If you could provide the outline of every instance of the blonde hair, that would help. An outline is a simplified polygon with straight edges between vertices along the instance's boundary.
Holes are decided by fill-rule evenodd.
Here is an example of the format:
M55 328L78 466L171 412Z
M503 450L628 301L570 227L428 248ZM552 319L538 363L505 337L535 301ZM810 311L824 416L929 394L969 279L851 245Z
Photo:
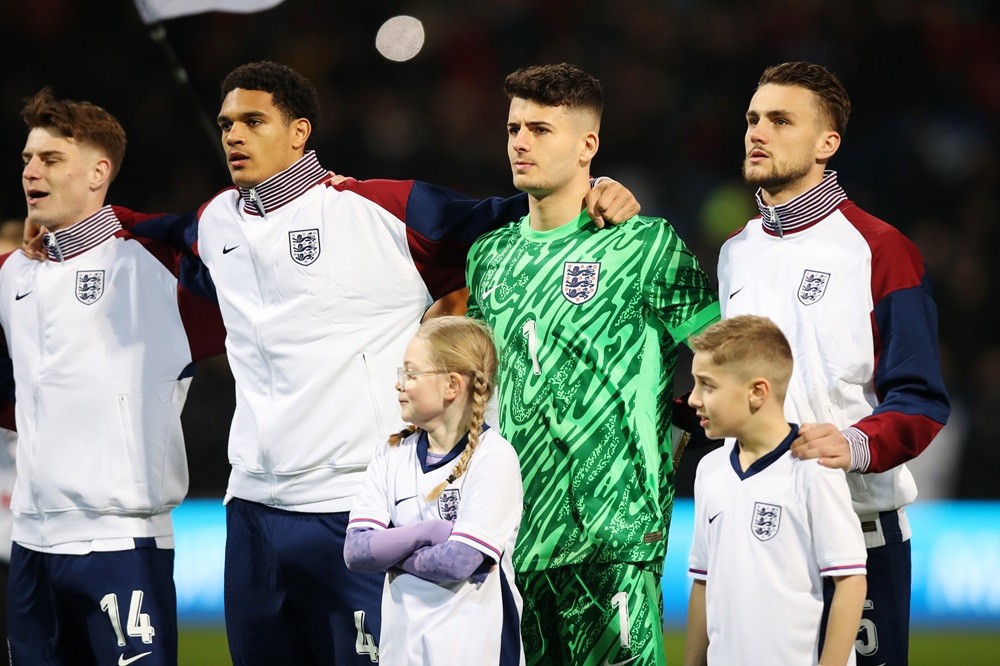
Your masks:
M483 321L461 316L444 316L431 319L422 324L414 336L426 341L430 362L437 368L471 376L470 393L472 412L468 428L469 437L467 446L453 468L448 478L433 489L427 496L428 501L435 501L447 486L460 477L467 469L472 456L479 444L487 403L493 392L497 369L497 355L492 333ZM420 429L411 425L389 438L389 446L397 446L401 441Z
M754 377L765 377L770 381L775 394L784 397L793 370L793 356L788 340L778 326L769 318L751 315L739 315L716 323L690 339L689 346L695 352L708 353L714 365L725 366L739 378L748 380Z

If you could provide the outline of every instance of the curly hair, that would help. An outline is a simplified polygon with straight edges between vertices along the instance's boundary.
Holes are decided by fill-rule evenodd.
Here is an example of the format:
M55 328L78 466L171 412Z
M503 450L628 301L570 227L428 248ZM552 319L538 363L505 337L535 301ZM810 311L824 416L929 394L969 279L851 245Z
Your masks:
M309 80L288 66L271 61L261 61L244 64L236 68L226 75L221 84L221 99L224 100L228 93L235 89L262 91L271 94L274 105L281 113L284 120L290 122L299 118L307 119L315 130L320 118L320 107L317 91Z

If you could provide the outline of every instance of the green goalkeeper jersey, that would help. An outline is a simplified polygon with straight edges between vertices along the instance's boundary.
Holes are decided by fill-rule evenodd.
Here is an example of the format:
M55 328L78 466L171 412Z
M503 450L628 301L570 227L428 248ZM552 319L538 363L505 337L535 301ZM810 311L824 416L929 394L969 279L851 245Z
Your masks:
M499 428L519 454L524 486L524 511L514 559L516 571L529 571L579 563L642 562L663 565L674 492L671 456L670 421L677 345L720 318L718 298L696 259L666 220L640 217L601 231L584 213L574 221L547 233L530 229L528 216L479 238L470 251L467 269L469 315L485 320L494 332L500 359L498 386Z

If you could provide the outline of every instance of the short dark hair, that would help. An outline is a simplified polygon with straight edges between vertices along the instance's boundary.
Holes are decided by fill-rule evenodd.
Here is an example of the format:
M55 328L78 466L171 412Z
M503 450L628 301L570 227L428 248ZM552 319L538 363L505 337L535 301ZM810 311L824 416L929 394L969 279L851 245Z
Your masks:
M127 141L125 132L120 122L105 109L86 101L56 100L51 87L45 87L32 97L26 100L21 115L28 129L44 128L53 129L66 138L72 138L80 144L85 144L97 148L107 156L111 163L111 181L115 178L119 171L124 157Z
M310 121L314 129L319 125L320 109L317 91L309 80L288 66L271 61L262 61L244 64L231 71L223 80L221 86L221 99L224 100L227 94L237 88L271 93L273 102L287 123L302 117Z
M814 93L818 99L821 112L825 115L835 131L844 135L851 111L851 103L846 90L838 77L822 65L801 61L794 61L768 67L763 73L758 83L758 88L766 84L772 84L802 87Z
M568 63L529 66L516 71L507 76L504 83L504 91L508 99L521 98L547 106L561 106L591 110L600 121L603 111L603 95L601 85L597 78Z

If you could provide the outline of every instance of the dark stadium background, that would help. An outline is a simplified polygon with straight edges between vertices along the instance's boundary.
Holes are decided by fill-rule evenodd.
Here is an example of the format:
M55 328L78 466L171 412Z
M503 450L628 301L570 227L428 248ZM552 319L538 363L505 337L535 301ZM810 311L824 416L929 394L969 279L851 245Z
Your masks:
M0 219L21 218L25 207L18 183L24 132L18 114L23 99L47 84L60 96L90 99L121 118L130 138L123 171L110 190L111 201L143 211L189 210L229 183L224 166L201 122L198 103L214 118L219 102L218 83L231 68L248 60L275 59L290 64L316 82L325 113L312 141L325 167L358 177L419 178L483 196L513 192L504 153L506 105L500 86L506 73L526 64L569 60L598 75L606 88L606 111L595 172L613 176L632 187L647 214L663 215L677 227L711 272L721 238L746 217L751 195L738 179L746 105L763 66L794 58L823 63L842 76L856 106L841 151L833 162L850 197L910 235L925 254L937 292L946 378L957 409L933 460L933 494L960 497L1000 497L994 477L1000 463L1000 337L988 323L1000 275L1000 26L990 0L770 1L616 0L589 2L509 0L374 2L290 0L258 14L208 13L164 21L172 48L190 76L190 88L174 84L164 53L151 40L131 1L34 0L0 5L0 45L7 63L0 88L0 165ZM225 439L233 397L224 361L201 366L185 413L194 495L218 495L226 480ZM413 14L424 22L428 40L417 58L401 64L385 60L373 48L380 23L397 14ZM677 382L686 389L686 368L682 364Z
M946 380L955 404L952 423L917 465L925 497L1000 498L1000 337L992 325L1000 268L1000 24L992 0L763 0L759 2L652 0L449 0L341 2L330 0L287 0L273 10L247 15L208 13L166 21L167 38L190 77L190 88L175 84L164 52L151 41L130 0L10 0L0 4L0 45L5 63L0 95L0 218L22 220L25 206L19 184L24 128L17 114L25 98L47 84L60 96L92 100L113 112L125 125L130 142L121 174L111 188L110 201L143 211L187 211L230 183L220 154L203 127L200 105L213 119L219 103L218 83L229 70L247 60L276 59L293 66L312 80L320 91L324 116L311 141L325 167L357 177L419 178L482 196L513 193L505 153L506 102L500 86L508 71L533 63L571 61L597 75L605 86L606 108L595 174L613 175L636 192L645 213L668 218L713 273L720 241L750 214L751 193L739 181L745 106L765 65L803 58L824 64L842 76L855 106L842 148L832 163L851 199L906 232L923 251L936 289ZM185 411L193 496L220 497L228 475L225 447L234 392L224 359L200 365ZM401 63L386 61L374 49L374 36L381 22L399 13L422 19L428 40L416 59ZM697 454L687 456L679 482L682 495L688 492ZM686 357L678 369L678 389L688 386Z

